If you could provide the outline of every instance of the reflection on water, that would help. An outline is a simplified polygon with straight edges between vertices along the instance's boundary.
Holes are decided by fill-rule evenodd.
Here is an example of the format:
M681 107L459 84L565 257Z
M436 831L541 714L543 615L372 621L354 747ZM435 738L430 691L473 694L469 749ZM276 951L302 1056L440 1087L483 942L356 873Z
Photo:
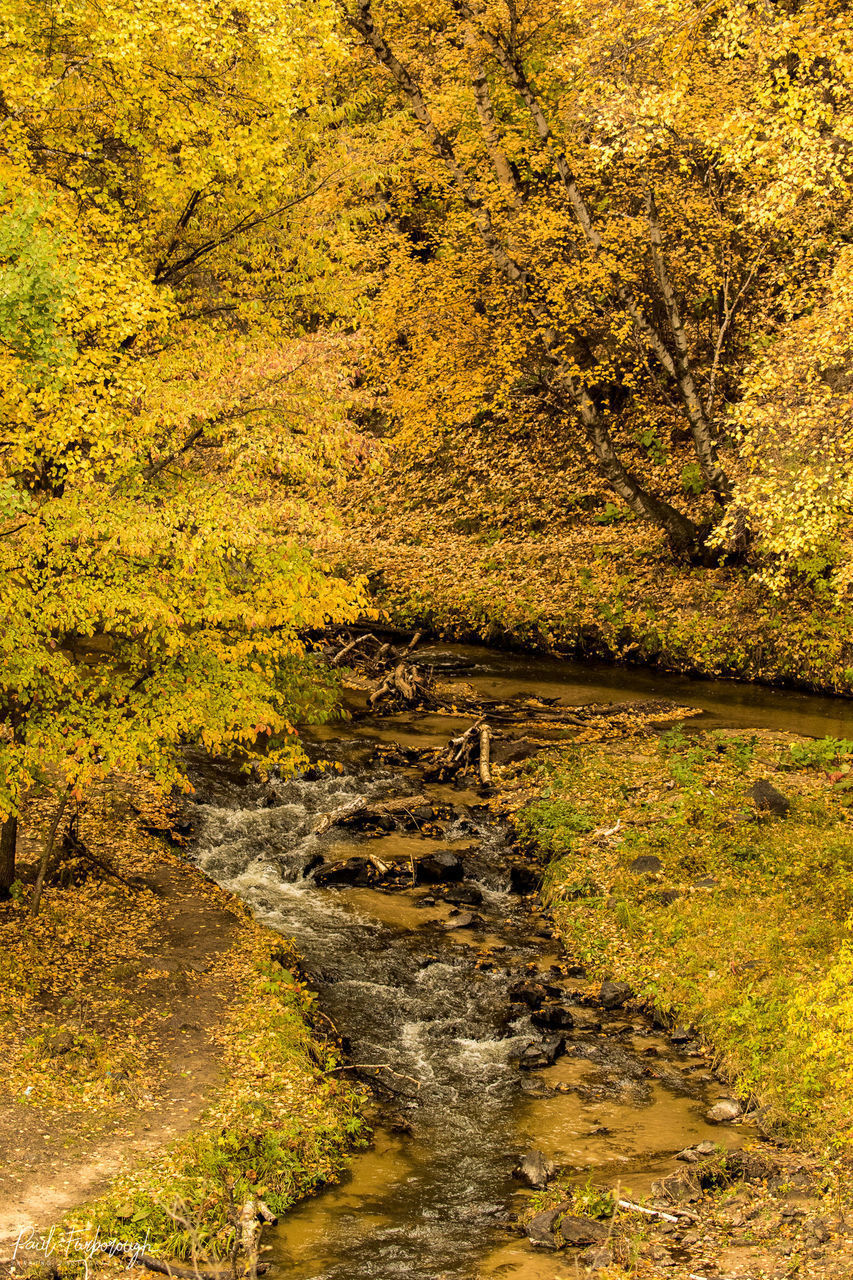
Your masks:
M439 661L449 656L473 664L459 675L485 697L503 699L515 695L558 698L565 706L592 702L613 702L639 697L660 697L705 710L702 727L738 727L776 729L815 737L832 736L853 738L853 699L834 698L785 690L775 690L747 682L701 680L637 668L581 663L562 659L491 650L480 646L438 645L419 651L421 661L428 664L430 653Z

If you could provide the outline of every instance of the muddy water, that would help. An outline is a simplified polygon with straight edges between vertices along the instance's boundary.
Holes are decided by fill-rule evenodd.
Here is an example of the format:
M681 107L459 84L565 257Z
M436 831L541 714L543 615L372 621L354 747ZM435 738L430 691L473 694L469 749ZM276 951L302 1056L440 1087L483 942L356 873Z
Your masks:
M355 1159L347 1180L298 1207L272 1235L273 1276L307 1280L514 1277L530 1280L577 1275L575 1259L540 1254L506 1229L528 1192L512 1176L520 1152L533 1147L574 1176L643 1196L656 1178L673 1170L679 1149L709 1139L735 1147L747 1136L743 1127L710 1129L703 1112L723 1091L691 1043L680 1050L641 1016L596 1007L593 988L560 957L533 900L510 892L506 833L488 815L477 792L425 784L415 768L387 768L377 761L376 744L441 745L460 727L442 716L372 720L364 718L314 735L312 755L336 761L339 769L245 788L213 773L200 778L198 861L207 872L246 900L261 920L295 941L307 972L362 1078L371 1081L382 1110L373 1146ZM767 727L853 737L853 706L825 700L538 661L457 646L432 651L435 664L452 666L485 697L546 696L571 704L664 695L705 709L704 723ZM406 869L437 849L458 851L465 870L464 887L483 900L472 907L447 901L447 887L415 885L404 874L393 889L366 885L324 890L316 882L317 867L368 853ZM426 793L435 818L380 835L315 831L322 815L350 801ZM527 1006L511 999L511 987L526 978L547 982L575 1025L562 1032L564 1053L550 1066L529 1070L519 1065L523 1053L554 1034L535 1025ZM476 913L468 927L459 910Z

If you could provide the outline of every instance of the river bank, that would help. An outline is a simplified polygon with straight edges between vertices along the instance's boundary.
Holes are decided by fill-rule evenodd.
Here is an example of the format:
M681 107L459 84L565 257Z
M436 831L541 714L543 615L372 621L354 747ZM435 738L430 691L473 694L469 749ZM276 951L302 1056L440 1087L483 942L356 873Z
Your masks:
M19 887L14 901L0 907L3 976L0 1033L7 1090L0 1114L1 1256L21 1275L49 1264L41 1242L54 1226L53 1252L75 1235L70 1257L84 1256L94 1236L146 1242L146 1248L172 1256L214 1256L227 1250L229 1199L260 1195L276 1214L314 1187L336 1176L361 1127L356 1094L336 1077L327 1075L329 1051L312 1032L314 1001L298 974L296 957L287 942L258 925L241 902L198 872L180 849L169 847L150 827L168 830L171 821L140 778L125 778L89 797L62 852L59 883L47 885L38 917L29 915L30 885L54 799L47 795L27 807L19 850Z
M631 1275L684 1274L849 1276L853 1271L850 1158L852 1097L849 933L852 855L850 741L804 739L776 732L697 731L695 724L654 738L645 733L554 748L514 772L502 799L520 842L543 863L543 890L565 949L599 978L622 986L622 996L651 1011L675 1042L705 1048L732 1087L728 1115L748 1115L772 1141L743 1162L694 1157L682 1176L658 1187L657 1205L696 1216L677 1228L660 1218L638 1228L623 1216L613 1235L613 1256ZM541 1205L544 1210L571 1190L563 1186Z
M33 980L26 1013L72 1041L38 1080L42 1105L54 1075L100 1110L101 1142L122 1148L122 1160L84 1193L100 1197L68 1222L158 1247L169 1254L222 1252L229 1228L222 1192L260 1197L277 1213L314 1188L269 1236L272 1277L503 1276L553 1280L590 1266L606 1277L850 1276L853 1226L847 1155L848 1036L843 931L850 868L848 743L814 743L781 728L750 728L759 719L847 731L830 701L756 690L752 703L733 685L698 687L703 709L662 702L632 677L485 651L438 646L406 657L427 678L425 703L370 707L369 688L386 683L376 670L345 680L350 719L308 733L309 769L296 778L242 778L213 761L201 771L183 825L195 864L146 836L124 801L89 846L136 886L97 876L54 904L50 937L82 938L75 970L58 995L88 974L93 999L103 973L132 987L115 1037L133 1049L120 1075L104 1058L96 1072L82 1030L99 1028L94 1007L49 1026ZM156 1059L158 1026L186 1037L194 1024L214 1042L212 1087L187 1107L183 1140L167 1133L186 1068L176 1053L169 1074L145 1084L142 1073ZM492 791L447 757L447 742L485 715L491 726ZM374 1141L336 1186L343 1147L359 1130L350 1078L370 1088ZM73 1115L57 1126L46 1122L70 1169L79 1165ZM185 1001L203 986L218 1000L216 1018L191 1017ZM215 963L165 965L217 938ZM184 886L174 900L151 889L164 864ZM46 987L58 957L45 943L35 976ZM532 1184L514 1177L531 1148L542 1163ZM135 1113L153 1127L147 1152L134 1145ZM308 1030L316 1009L344 1055ZM170 914L180 932L166 957L160 939ZM180 1198L183 1226L165 1213L163 1191ZM732 1103L723 1120L710 1115L721 1100ZM138 1003L150 980L159 998ZM107 1107L105 1088L127 1092ZM653 1218L617 1200L663 1212ZM535 886L544 870L545 908Z
M636 519L569 458L559 437L537 442L533 460L524 429L473 427L453 445L422 457L396 441L387 442L382 471L367 477L354 477L317 546L324 558L348 573L364 574L377 607L403 628L425 627L444 640L489 644L709 678L727 678L845 696L853 695L853 617L850 608L816 582L788 582L786 594L773 594L761 575L762 564L700 568L674 562L658 531Z

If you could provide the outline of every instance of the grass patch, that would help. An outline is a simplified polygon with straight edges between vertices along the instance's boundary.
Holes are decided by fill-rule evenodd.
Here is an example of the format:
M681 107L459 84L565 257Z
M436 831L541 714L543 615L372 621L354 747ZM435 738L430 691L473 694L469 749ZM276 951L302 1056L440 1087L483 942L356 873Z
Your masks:
M656 740L644 737L570 747L524 767L516 783L531 796L514 818L518 835L548 859L544 887L567 950L597 973L628 981L648 1004L696 1025L715 1048L723 1068L765 1107L768 1121L798 1138L849 1149L853 1134L853 818L847 743L808 744L774 733L739 734L727 731L687 735L678 729ZM788 816L776 816L758 807L752 789L759 780L769 781L791 801Z
M83 1240L97 1231L175 1257L227 1258L234 1242L229 1207L257 1195L278 1215L323 1183L336 1180L353 1145L364 1145L365 1127L358 1111L363 1096L333 1072L338 1063L333 1051L317 1041L310 1027L314 998L292 971L296 958L289 946L259 926L251 926L253 934L240 958L243 995L220 1033L227 1077L218 1097L193 1133L146 1166L118 1180L107 1195L70 1221Z

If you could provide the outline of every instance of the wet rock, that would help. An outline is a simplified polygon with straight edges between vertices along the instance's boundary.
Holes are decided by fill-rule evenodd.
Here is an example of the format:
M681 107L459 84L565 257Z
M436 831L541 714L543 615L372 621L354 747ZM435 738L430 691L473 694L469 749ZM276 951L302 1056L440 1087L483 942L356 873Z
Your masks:
M757 809L763 812L767 812L779 817L785 817L790 813L791 804L787 797L766 779L758 779L752 786L752 796Z
M565 1042L563 1036L552 1036L529 1045L523 1051L519 1060L519 1064L522 1069L538 1069L550 1066L565 1052Z
M738 1101L731 1099L723 1099L710 1108L705 1115L706 1122L712 1124L720 1124L729 1123L739 1118L742 1114L743 1109Z
M528 1223L525 1229L529 1241L537 1247L556 1250L557 1246L552 1230L554 1222L559 1213L559 1209L550 1209L542 1212L534 1216Z
M576 964L572 965L567 965L563 967L563 971L567 977L578 979L586 979L587 975L586 969L581 965Z
M650 855L636 857L629 865L629 870L636 874L657 874L662 870L663 864L658 856Z
M532 1149L523 1154L513 1172L513 1177L521 1181L534 1190L540 1190L545 1188L554 1171L554 1167L551 1162L546 1159L540 1150Z
M614 1260L612 1252L607 1247L594 1247L581 1255L580 1262L588 1271L593 1272L604 1270L612 1266Z
M561 994L560 989L552 985L532 980L527 980L513 984L508 991L510 1002L523 1004L532 1009L539 1009L547 999L556 997Z
M715 888L719 885L719 881L714 876L709 876L698 879L693 882L695 888L704 889L711 889Z
M510 891L519 894L525 894L533 892L538 888L542 875L534 868L521 863L510 866Z
M576 1216L565 1212L560 1216L558 1209L558 1215L555 1225L560 1234L567 1244L573 1247L579 1247L591 1245L601 1247L610 1235L607 1225L594 1219Z
M601 986L598 1001L605 1009L613 1009L620 1008L632 997L633 993L629 985L623 982L604 981Z
M448 850L439 850L419 860L416 864L416 883L433 883L456 882L461 881L464 876L464 867L460 858Z
M692 1164L711 1157L721 1150L718 1144L708 1141L684 1149L677 1154L676 1159L683 1162Z
M483 894L476 886L464 884L448 889L445 895L447 901L456 905L470 905L477 906L483 903Z
M555 1003L546 1003L532 1013L532 1021L538 1026L554 1030L570 1030L575 1026L572 1013L565 1006Z
M485 923L482 916L474 912L468 911L460 911L445 922L444 925L445 930L451 931L466 928L483 928Z
M339 887L358 886L362 887L370 884L375 874L373 866L367 858L361 857L354 857L344 861L326 864L314 873L314 882L320 887L334 888Z
M682 1026L676 1026L670 1033L670 1041L674 1044L678 1045L687 1043L692 1037L690 1031L686 1028Z

